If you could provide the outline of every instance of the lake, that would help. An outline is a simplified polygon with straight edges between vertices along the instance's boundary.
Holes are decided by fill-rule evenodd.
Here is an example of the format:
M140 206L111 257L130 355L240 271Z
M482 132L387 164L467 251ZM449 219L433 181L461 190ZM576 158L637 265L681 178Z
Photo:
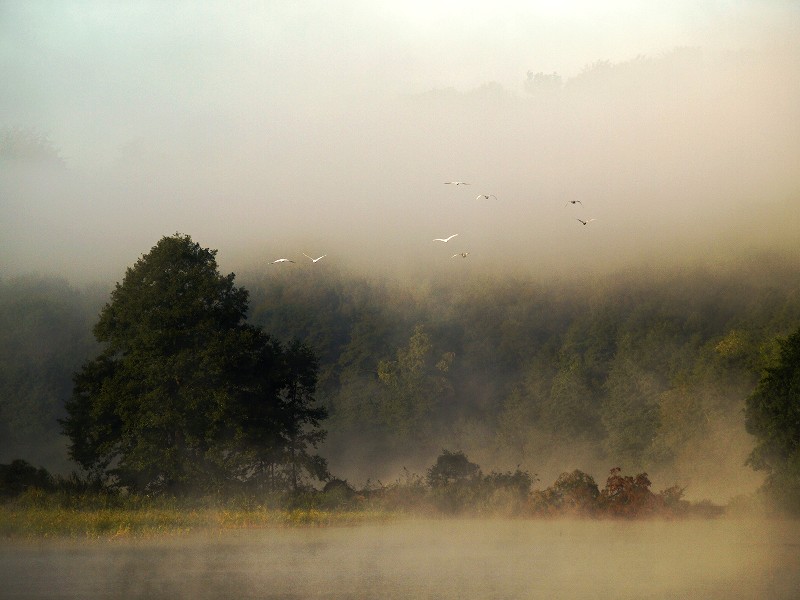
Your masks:
M0 598L149 598L384 599L648 598L739 598L766 599L797 598L800 591L800 521L713 520L626 522L622 521L514 520L425 520L347 527L238 530L146 540L126 539L116 540L0 541Z

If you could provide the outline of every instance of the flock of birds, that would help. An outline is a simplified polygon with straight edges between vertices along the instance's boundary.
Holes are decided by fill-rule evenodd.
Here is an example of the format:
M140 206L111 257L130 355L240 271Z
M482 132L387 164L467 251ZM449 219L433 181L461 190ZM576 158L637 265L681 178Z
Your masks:
M588 223L597 220L594 218L590 218L586 220L580 219L581 218L576 218L576 220L580 222L583 225L587 225ZM564 205L567 206L570 204L574 205L579 204L584 204L579 200L570 200Z
M447 243L460 234L456 233L444 238L434 238L433 242ZM491 199L498 200L497 196L493 194L479 194L475 200L487 200ZM295 263L295 261L287 258L278 258L268 264ZM462 186L471 185L470 183L462 181L449 181L443 183L447 185ZM318 262L327 256L327 254L314 258L305 253L302 254L313 263ZM457 257L466 258L470 253L467 251L462 251L451 256L452 259ZM596 220L595 218L584 219L576 218L576 220L585 226L589 223ZM580 200L568 200L564 206L574 205L583 204Z
M287 263L285 262L293 263L296 261L285 258L280 258L270 262L270 264ZM302 254L313 262L311 263L316 263L327 256L327 254L314 258L304 253Z

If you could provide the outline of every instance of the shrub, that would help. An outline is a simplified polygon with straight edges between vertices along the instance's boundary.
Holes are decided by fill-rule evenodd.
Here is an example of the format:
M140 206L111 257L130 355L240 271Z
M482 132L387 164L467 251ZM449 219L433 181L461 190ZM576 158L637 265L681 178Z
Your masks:
M654 507L654 496L650 490L651 483L646 473L641 473L635 476L622 476L620 467L616 467L611 470L605 487L600 494L600 503L605 512L611 516L617 516L634 517L652 511Z
M31 488L48 491L54 490L56 480L43 468L38 469L21 459L16 459L9 464L0 466L0 498L14 498Z

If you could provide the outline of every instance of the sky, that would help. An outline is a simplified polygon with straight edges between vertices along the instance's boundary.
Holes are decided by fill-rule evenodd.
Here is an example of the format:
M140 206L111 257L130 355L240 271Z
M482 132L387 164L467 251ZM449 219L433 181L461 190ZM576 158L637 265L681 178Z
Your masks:
M559 274L620 269L648 261L658 265L700 260L725 261L751 251L798 252L800 237L800 4L781 0L662 1L480 1L53 2L0 0L0 153L0 277L31 273L62 275L74 281L115 281L165 234L186 233L203 246L217 249L222 271L268 270L273 259L328 255L321 263L400 272L489 269ZM19 131L45 139L62 160L56 164L23 155L7 140ZM447 245L431 241L458 233ZM469 186L442 185L451 180L467 181Z

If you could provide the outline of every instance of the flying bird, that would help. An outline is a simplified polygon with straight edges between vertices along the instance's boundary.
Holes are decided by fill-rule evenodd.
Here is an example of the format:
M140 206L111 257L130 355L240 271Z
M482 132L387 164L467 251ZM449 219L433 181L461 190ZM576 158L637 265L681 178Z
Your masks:
M284 258L280 258L268 263L271 264L283 263L287 262L294 263L295 261L288 259Z
M468 252L462 252L460 253L455 254L450 258L455 258L461 256L459 257L465 258L470 253Z
M583 220L578 218L577 220L582 224L585 225L589 224L588 223L596 220L595 218L591 218L587 220Z
M446 243L459 234L454 234L446 238L437 238L432 241L438 241Z
M575 205L576 203L580 203L582 206L582 202L579 200L568 200L565 206L569 204Z
M464 185L470 185L470 183L459 181L451 181L447 182L444 182L444 184L449 185L457 185L455 186Z
M476 197L476 200L483 198L489 200L487 199L493 198L497 201L497 197L493 194L481 194Z
M312 257L304 253L303 254L303 255L310 259L313 263L315 263L327 256L327 254L325 255L320 256L316 258L312 258Z

